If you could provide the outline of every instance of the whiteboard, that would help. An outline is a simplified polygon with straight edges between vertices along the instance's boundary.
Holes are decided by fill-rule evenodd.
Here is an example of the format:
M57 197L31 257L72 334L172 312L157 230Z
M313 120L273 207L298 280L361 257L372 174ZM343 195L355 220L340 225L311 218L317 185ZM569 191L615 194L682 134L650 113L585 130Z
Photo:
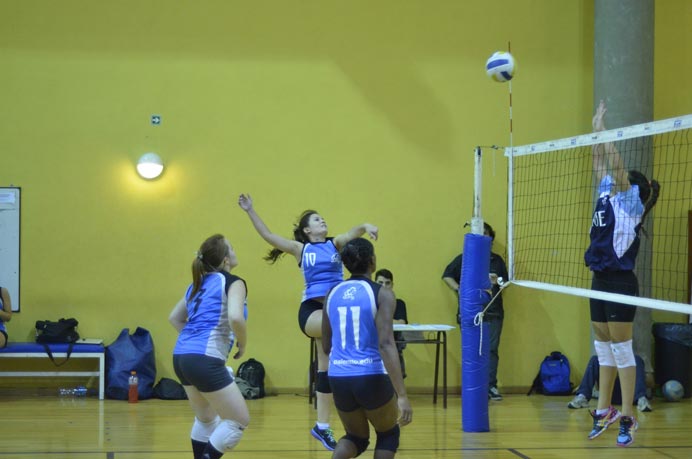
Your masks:
M17 187L0 187L0 286L7 288L9 292L12 304L12 311L20 311L20 217L21 189Z

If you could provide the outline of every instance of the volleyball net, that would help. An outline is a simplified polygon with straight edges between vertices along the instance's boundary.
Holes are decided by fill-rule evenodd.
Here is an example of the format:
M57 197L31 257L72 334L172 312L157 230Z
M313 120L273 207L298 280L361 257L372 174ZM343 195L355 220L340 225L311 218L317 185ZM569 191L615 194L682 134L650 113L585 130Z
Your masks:
M692 261L689 244L692 239L692 148L692 114L679 117L589 134L505 149L509 161L508 242L508 269L513 284L538 289L586 297L604 299L621 303L691 314L690 298ZM640 248L635 271L639 280L639 297L607 293L590 290L592 274L584 261L584 253L589 244L589 234L598 184L593 173L592 150L596 145L612 143L619 152L626 170L635 169L660 183L661 189L657 204L647 217L640 233Z

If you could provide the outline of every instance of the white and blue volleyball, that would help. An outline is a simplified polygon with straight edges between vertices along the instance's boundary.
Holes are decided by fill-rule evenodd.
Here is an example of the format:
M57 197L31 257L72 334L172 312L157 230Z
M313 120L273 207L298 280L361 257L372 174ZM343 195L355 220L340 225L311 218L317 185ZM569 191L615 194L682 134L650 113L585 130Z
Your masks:
M505 82L510 80L514 77L516 67L514 57L508 52L499 51L492 54L486 63L486 69L487 75L497 82Z

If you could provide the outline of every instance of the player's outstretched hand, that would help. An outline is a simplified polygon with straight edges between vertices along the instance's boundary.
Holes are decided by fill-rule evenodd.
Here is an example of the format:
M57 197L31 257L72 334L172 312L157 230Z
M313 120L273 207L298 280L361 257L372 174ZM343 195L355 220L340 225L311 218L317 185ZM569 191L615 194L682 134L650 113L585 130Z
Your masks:
M241 194L238 199L238 205L246 212L251 210L253 205L252 197L248 194Z
M592 124L594 132L602 131L606 129L605 127L604 118L607 111L607 108L604 101L602 99L597 107L596 112L592 120Z
M367 223L365 225L364 223L365 230L369 237L374 240L377 240L379 230L377 226Z

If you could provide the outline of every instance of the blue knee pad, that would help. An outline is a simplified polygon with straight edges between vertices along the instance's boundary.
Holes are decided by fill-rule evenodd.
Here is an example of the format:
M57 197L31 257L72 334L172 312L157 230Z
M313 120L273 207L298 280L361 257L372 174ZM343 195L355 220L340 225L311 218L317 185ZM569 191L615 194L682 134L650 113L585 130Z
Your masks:
M369 439L365 438L358 437L354 435L348 433L341 438L346 439L355 445L357 449L357 453L355 457L359 456L361 454L366 450L369 445Z
M375 449L387 450L389 451L396 452L398 448L399 444L400 432L400 428L398 424L396 426L388 431L384 432L377 432L377 439Z
M332 392L328 377L328 371L318 371L317 375L315 388L316 392L325 393L332 393Z

